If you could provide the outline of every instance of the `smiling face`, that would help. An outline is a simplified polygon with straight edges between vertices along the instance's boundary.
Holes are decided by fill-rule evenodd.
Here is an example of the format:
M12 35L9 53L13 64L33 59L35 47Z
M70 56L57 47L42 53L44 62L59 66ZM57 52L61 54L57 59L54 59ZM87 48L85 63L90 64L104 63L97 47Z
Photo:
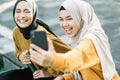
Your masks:
M59 16L60 25L64 30L69 37L75 37L80 29L75 23L73 20L73 18L65 11L67 10L61 10Z
M25 28L29 26L32 22L33 18L33 14L32 9L29 4L25 1L22 1L18 3L15 10L15 17L14 15L16 23L22 28Z

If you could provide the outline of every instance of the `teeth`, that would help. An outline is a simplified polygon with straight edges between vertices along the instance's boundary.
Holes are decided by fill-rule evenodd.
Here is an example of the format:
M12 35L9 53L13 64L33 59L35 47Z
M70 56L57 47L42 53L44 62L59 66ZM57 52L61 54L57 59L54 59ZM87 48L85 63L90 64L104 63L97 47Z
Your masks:
M24 23L28 20L20 20L19 19L20 23Z
M66 31L70 29L65 29Z
M65 28L67 29L63 29L65 30L67 34L71 34L72 31L70 30L73 28Z
M68 28L64 30L69 31L72 30L70 29L72 28Z

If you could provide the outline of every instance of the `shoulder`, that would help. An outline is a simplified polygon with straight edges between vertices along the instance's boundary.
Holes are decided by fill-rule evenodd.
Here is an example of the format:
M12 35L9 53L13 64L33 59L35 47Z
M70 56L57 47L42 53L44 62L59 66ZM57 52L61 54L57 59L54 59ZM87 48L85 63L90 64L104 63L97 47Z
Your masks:
M88 45L89 44L93 44L92 40L89 38L85 38L81 40L80 44Z
M13 29L13 34L20 31L19 30L19 29L16 25Z
M88 49L89 51L89 49L93 50L91 49L95 50L95 47L93 42L92 39L88 38L84 38L84 39L80 41L79 45L76 47L78 47L85 50Z
M37 29L38 30L42 30L46 32L47 37L48 37L52 40L54 44L58 44L59 43L64 44L64 43L61 39L49 32L42 26L39 25Z
M37 30L45 30L46 32L46 30L43 26L39 25L38 24Z
M13 28L13 37L17 36L21 34L19 28L17 26Z
M38 30L42 30L46 32L46 33L49 38L56 38L54 35L47 31L44 27L39 25L37 29Z

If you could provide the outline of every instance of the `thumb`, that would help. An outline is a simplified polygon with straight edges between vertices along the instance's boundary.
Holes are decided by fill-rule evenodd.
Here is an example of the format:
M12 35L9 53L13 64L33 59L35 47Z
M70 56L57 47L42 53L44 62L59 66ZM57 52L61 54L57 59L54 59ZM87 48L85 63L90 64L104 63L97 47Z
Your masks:
M52 40L48 38L47 39L48 43L48 47L49 49L47 50L54 51L55 51Z

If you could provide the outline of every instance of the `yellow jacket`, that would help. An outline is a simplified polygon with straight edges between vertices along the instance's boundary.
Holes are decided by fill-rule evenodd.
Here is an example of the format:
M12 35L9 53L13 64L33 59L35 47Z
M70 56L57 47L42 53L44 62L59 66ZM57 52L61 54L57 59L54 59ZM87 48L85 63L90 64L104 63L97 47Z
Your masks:
M70 51L66 52L68 53L62 54L55 54L55 59L53 64L54 65L50 66L56 70L67 72L72 71L79 70L79 71L81 74L82 79L85 80L104 80L103 78L101 65L100 62L97 52L92 41L92 40L85 38L87 39L82 40L78 45L78 46ZM65 74L64 76L65 80L74 80L74 78L73 74ZM113 77L112 80L120 80L120 78L118 74L116 73L118 72L116 72Z
M13 31L13 38L15 46L15 55L18 60L19 60L19 56L23 51L28 50L29 50L31 41L31 39L26 40L21 33L18 28L19 27L15 27ZM60 39L56 37L52 34L47 31L46 29L41 26L39 26L38 25L37 30L42 30L46 31L47 35L52 41L55 48L56 52L63 53L67 52L68 51L72 49L67 45ZM50 68L48 68L49 73L54 76L58 75L58 72L55 71ZM36 67L38 70L39 68L39 66L37 64L33 63Z

